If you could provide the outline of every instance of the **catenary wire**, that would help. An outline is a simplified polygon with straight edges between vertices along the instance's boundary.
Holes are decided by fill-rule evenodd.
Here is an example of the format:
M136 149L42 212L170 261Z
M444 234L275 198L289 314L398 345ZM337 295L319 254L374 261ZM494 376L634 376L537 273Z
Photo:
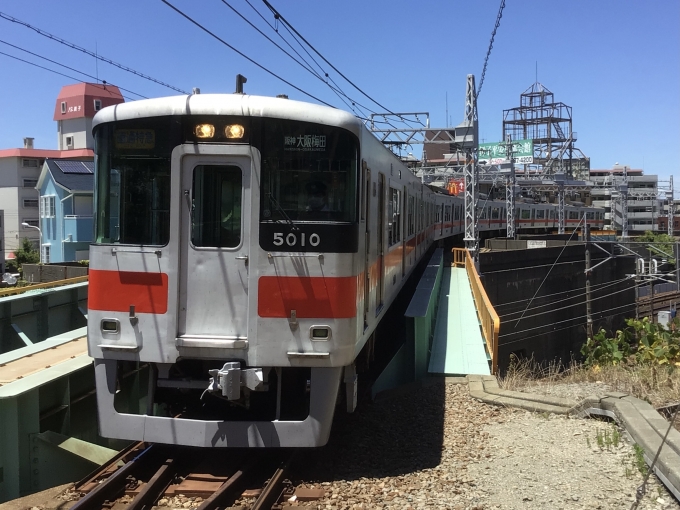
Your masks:
M371 97L349 79L334 66L301 35L267 0L263 0L264 4L272 11L276 19L279 19L287 26L310 48L327 64L344 79L358 91L374 103L393 115L399 117L389 109Z
M98 81L97 77L93 76L50 59L20 47L7 42L3 40L0 40L0 43L7 45L24 52L59 66L65 68L83 75L89 78L96 79L94 80ZM147 99L147 97L133 91L116 85L109 82L104 81L105 84L115 86L119 89L143 98Z
M316 97L291 83L252 59L228 43L212 32L166 0L160 0L165 4L190 22L247 60L267 73L305 95L327 106L334 108L334 106Z
M476 93L477 98L481 92L485 77L488 61L493 47L494 39L502 17L503 10L505 6L505 0L501 0L501 2L497 16L494 29L493 29L487 52L484 63L479 87Z
M301 62L283 48L268 36L257 27L241 13L225 0L220 0L243 20L286 55L311 74L324 83L335 93L342 102L356 114L357 113L352 106L343 99L343 96L352 101L339 87L335 88L332 86L316 71L312 67L284 38L282 38L300 58L303 61ZM325 77L329 77L327 73Z
M82 80L78 78L59 72L37 64L31 62L9 54L0 51L0 54L28 64L45 70L68 78L77 82L82 82ZM123 96L127 100L134 101L134 99L129 97ZM92 84L90 85L94 85L101 86L103 89L106 85Z
M356 101L349 97L333 79L325 71L311 55L303 48L324 75L326 77L330 80L337 89L339 93L351 101L352 105L350 105L343 101L355 114L360 120L368 121L368 117L364 111L359 112L365 117L362 117L356 113L353 107L373 113L369 108ZM246 2L251 8L281 39L300 59L312 69L312 67L306 60L291 44L262 14L249 0L245 0ZM333 90L334 87L328 86ZM300 43L296 38L296 42Z
M98 54L42 30L25 22L4 13L0 12L0 18L22 25L32 30L41 35L73 49L77 50L102 61L145 79L184 94L189 94L189 93L178 88L163 82L123 65L113 61Z

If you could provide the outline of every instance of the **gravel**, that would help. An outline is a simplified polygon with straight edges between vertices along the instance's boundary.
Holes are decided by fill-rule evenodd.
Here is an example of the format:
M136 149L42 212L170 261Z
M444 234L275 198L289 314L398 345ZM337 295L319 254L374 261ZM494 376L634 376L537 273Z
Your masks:
M470 397L466 385L445 384L441 379L431 384L408 390L390 399L362 405L353 415L346 415L339 409L328 446L305 455L295 486L325 489L325 498L309 502L295 501L288 505L321 509L479 509L630 509L642 477L635 464L634 449L610 422L536 414L483 404ZM680 509L677 502L652 475L639 509Z

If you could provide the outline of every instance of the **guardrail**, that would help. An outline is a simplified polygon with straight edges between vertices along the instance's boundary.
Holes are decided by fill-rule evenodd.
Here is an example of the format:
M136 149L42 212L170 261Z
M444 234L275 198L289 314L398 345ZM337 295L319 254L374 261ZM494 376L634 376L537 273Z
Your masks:
M483 334L491 360L492 365L491 370L492 374L496 374L498 361L498 342L500 326L500 320L485 291L468 250L459 248L453 248L453 267L465 267L467 272L479 320L481 324Z
M84 282L88 282L88 276L83 276L74 278L59 280L52 282L38 284L34 284L22 287L15 287L3 289L0 289L0 298L8 296L21 294L31 290L42 289L46 289Z

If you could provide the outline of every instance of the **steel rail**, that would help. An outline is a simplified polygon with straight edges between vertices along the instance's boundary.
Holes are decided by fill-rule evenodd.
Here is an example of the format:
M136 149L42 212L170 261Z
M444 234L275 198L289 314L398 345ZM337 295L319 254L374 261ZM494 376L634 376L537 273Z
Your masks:
M137 462L140 460L152 449L153 445L150 445L137 456L115 472L108 478L70 508L73 510L93 510L102 508L103 504L108 498L109 502L116 493L124 488L127 476L138 466Z
M283 484L295 454L293 452L286 461L278 468L270 479L266 486L251 508L251 510L270 510L272 506L276 503L283 493Z
M127 510L142 510L145 506L149 506L160 498L168 486L177 471L177 463L176 459L167 459L148 482L145 484L137 495L129 505Z

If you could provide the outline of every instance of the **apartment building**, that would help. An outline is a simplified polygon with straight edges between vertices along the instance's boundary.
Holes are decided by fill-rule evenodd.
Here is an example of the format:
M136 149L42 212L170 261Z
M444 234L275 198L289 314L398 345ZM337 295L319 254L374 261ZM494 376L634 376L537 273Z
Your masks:
M622 206L624 195L627 214L628 232L632 234L658 229L659 217L663 213L658 196L658 175L644 175L643 169L634 169L617 163L610 169L591 169L589 179L594 185L591 190L592 206L605 208L605 229L621 230L623 222Z

